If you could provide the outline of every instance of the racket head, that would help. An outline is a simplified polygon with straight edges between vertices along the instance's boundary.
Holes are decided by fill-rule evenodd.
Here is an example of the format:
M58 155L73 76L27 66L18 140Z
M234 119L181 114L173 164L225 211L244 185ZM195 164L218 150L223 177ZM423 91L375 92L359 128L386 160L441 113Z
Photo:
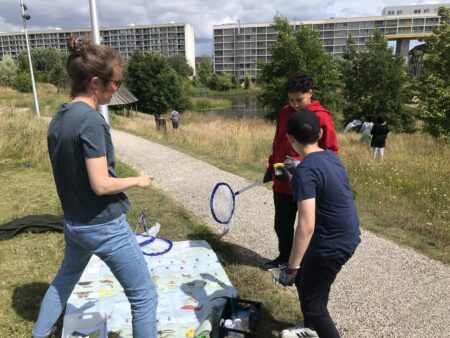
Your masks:
M173 243L169 240L165 238L150 236L143 233L135 236L139 244L142 253L147 256L156 256L163 255L168 252L172 249Z
M223 224L229 224L233 216L235 208L235 195L231 187L227 183L223 182L218 182L214 188L211 194L210 201L210 208L212 215L216 222Z

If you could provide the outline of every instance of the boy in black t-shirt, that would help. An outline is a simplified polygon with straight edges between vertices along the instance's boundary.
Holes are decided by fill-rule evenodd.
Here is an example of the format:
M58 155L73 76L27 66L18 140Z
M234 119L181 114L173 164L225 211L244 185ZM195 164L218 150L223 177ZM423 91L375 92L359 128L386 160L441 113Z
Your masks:
M344 165L333 152L319 148L318 143L322 133L318 119L313 112L304 109L296 112L289 117L287 124L287 136L293 147L304 158L296 168L292 180L293 198L298 204L298 222L288 266L280 272L279 282L286 286L295 282L299 295L304 322L294 327L282 331L282 338L301 337L319 337L334 338L340 336L327 309L330 288L341 268L353 254L360 241L359 221L351 188Z

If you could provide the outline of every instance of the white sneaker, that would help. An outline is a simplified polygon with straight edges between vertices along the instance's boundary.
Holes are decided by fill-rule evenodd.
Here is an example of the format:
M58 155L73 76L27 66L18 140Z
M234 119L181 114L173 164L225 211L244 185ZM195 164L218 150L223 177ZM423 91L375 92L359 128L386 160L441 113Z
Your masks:
M316 331L304 327L303 321L299 323L294 327L289 328L282 331L281 334L281 338L294 338L313 337L317 338L319 337Z

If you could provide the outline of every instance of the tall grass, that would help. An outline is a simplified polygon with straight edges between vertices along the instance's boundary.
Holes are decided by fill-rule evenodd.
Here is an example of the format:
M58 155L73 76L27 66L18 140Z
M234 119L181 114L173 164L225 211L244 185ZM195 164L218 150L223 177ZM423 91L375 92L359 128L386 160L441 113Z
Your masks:
M264 172L267 162L267 155L271 150L274 126L270 123L260 119L228 119L216 116L214 117L188 112L182 115L179 133L173 133L169 125L166 133L156 130L154 120L141 116L130 118L126 118L119 116L112 116L112 122L113 126L177 147L189 152L194 153L219 166L228 168L232 167L235 172L244 176L250 172L253 178Z
M68 101L69 93L66 91L59 92L54 85L43 83L37 83L37 93L39 102L40 112L42 116L53 116L60 104ZM34 112L34 103L32 95L29 93L21 93L6 87L0 87L0 106L10 111L17 112L31 111Z
M23 167L39 167L45 169L49 169L50 165L48 157L47 148L46 137L42 137L47 129L48 123L45 119L38 119L33 116L31 111L18 111L12 112L11 108L0 106L0 118L2 122L0 125L0 169Z
M338 132L340 147L340 155L347 167L355 195L363 226L396 241L413 247L437 259L450 263L450 145L438 142L428 135L423 133L409 134L390 134L387 140L385 161L372 161L369 146L360 141L360 135L356 133L343 134ZM251 179L260 178L266 166L268 156L271 152L271 144L275 130L275 126L262 120L234 120L217 117L205 117L199 114L190 113L183 114L180 132L174 135L169 128L167 132L156 131L153 120L138 118L129 119L120 117L112 118L114 126L175 147L206 160L222 168Z
M359 142L359 135L353 134L340 135L341 145L341 156L346 163L353 186L357 196L357 202L360 209L373 216L373 222L367 226L375 231L392 236L402 243L412 242L415 247L429 252L434 257L450 263L450 149L450 145L437 142L427 134L419 133L415 134L390 134L387 140L385 161L373 161L370 155L369 148Z

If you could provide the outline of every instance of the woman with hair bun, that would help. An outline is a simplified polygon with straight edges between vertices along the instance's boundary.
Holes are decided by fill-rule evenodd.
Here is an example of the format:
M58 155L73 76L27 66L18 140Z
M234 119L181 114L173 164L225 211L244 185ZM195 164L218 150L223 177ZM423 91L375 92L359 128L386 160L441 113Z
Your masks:
M47 291L42 302L38 318L32 332L34 338L48 337L53 333L55 324L62 312L70 295L94 253L105 262L122 286L131 306L133 338L151 338L157 336L156 312L157 304L157 294L145 261L135 237L124 216L131 206L124 191L134 187L144 188L149 186L154 177L147 175L133 177L117 178L114 170L115 162L114 150L109 127L101 114L97 112L98 105L107 104L121 85L122 71L122 61L118 52L109 46L93 44L89 38L81 38L71 37L68 42L68 48L71 53L67 63L67 71L71 81L71 102L62 105L50 123L48 131L48 148L58 195L63 209L65 222L64 231L65 247L64 258L57 274Z

